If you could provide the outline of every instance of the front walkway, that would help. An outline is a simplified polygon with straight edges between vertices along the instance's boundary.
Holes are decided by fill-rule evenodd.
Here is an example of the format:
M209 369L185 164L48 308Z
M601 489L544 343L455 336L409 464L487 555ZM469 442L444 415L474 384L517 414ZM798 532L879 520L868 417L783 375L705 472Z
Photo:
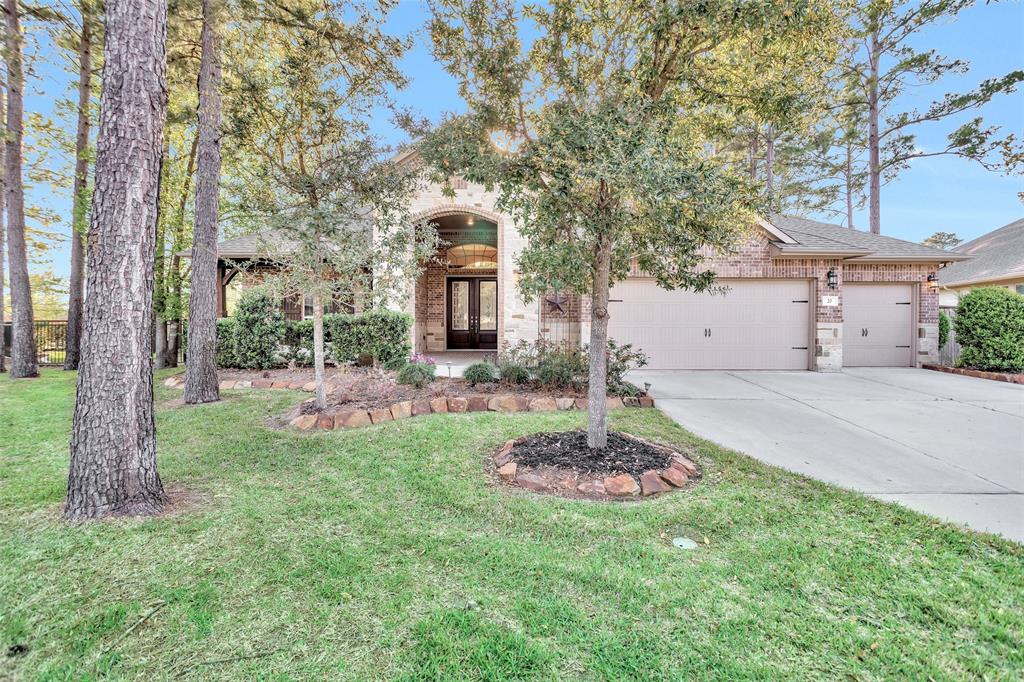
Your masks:
M427 355L435 359L437 367L436 374L437 378L444 378L449 376L449 368L451 378L459 378L463 376L463 372L470 365L477 362L487 361L492 363L496 362L496 351L448 351L440 353L427 353Z
M968 526L1024 542L1024 387L925 370L889 368L858 368L839 373L728 371L635 371L628 378L635 383L650 382L658 407L681 425L700 436L781 467Z

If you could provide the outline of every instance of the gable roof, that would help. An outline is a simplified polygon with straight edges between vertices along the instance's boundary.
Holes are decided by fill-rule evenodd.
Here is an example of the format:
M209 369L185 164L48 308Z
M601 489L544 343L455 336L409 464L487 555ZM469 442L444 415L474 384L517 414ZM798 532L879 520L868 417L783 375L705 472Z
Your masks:
M773 213L768 219L774 226L793 238L795 244L777 243L773 244L779 255L795 257L817 255L827 257L840 257L854 262L891 261L942 262L965 260L969 255L946 251L903 240L799 217Z
M998 280L1024 276L1024 217L957 247L954 252L972 257L970 261L948 265L939 272L940 283L944 286L957 285Z

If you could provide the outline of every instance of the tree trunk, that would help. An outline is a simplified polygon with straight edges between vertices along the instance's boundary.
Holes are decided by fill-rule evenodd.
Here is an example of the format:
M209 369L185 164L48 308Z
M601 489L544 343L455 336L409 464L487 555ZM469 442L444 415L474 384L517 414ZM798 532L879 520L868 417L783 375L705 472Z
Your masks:
M313 334L314 370L316 387L314 404L318 410L326 409L325 362L323 316L323 302L319 293L314 293L313 298Z
M168 340L164 364L169 367L177 367L178 363L181 320L181 258L178 254L183 245L185 230L185 217L187 201L190 194L191 182L196 163L199 137L197 133L192 140L184 179L175 216L175 230L172 250L171 265L167 273L167 284L165 289L173 300L177 313L176 317L167 320L167 336Z
M157 194L157 218L154 275L154 289L153 322L154 326L153 351L156 369L162 369L166 366L167 344L167 324L164 318L166 295L165 277L166 265L166 228L167 222L163 210L163 190L165 179L165 166L169 153L169 145L166 135L161 158Z
M218 198L221 167L220 147L221 101L219 90L221 78L218 0L203 0L202 48L199 81L198 173L196 183L195 222L192 251L192 266L188 322L189 328L188 336L189 350L186 366L184 399L187 404L207 403L219 400L216 360Z
M767 194L771 197L774 189L774 175L775 147L774 130L769 125L766 135L765 177L765 186Z
M91 51L92 47L91 24L88 2L79 3L82 15L82 28L79 41L79 76L75 175L72 214L70 272L66 344L65 370L77 370L80 356L80 344L84 287L84 237L88 223L86 212L87 177L89 166L88 148L90 131L91 69Z
M167 99L166 72L166 3L162 0L107 0L101 113L97 146L95 182L87 255L87 287L81 353L70 450L70 464L65 518L72 520L115 515L151 514L160 512L168 502L157 470L150 343L154 249L161 150Z
M6 194L5 187L0 190L0 373L6 372L5 323L5 307L4 303L6 278L4 265L6 226L5 220ZM6 85L1 72L0 74L0 121L5 120L6 110ZM0 176L4 173L5 145L0 143Z
M853 148L851 143L847 140L846 147L845 172L845 185L847 221L847 225L849 229L855 229L853 213L853 187L854 183L853 174Z
M591 328L589 352L588 403L588 446L592 449L604 449L607 445L607 363L608 313L611 254L611 245L608 237L602 237L597 246L591 298Z
M869 68L870 72L867 92L869 133L868 137L869 155L869 222L870 232L874 234L880 234L880 170L879 97L878 82L879 70L880 48L878 40L878 31L874 30L871 35L869 61Z
M8 98L6 116L5 183L7 217L7 250L12 307L11 378L38 377L34 329L34 324L25 235L24 196L22 172L23 118L23 88L24 84L21 47L22 39L18 9L18 0L3 0L6 23L6 53Z
M758 141L758 130L755 128L749 144L749 180L752 185L756 183L757 179L757 165Z

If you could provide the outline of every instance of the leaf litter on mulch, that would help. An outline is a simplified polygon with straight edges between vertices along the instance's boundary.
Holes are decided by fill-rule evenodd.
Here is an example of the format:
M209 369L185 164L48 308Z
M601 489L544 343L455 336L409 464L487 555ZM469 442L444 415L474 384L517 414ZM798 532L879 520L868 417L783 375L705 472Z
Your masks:
M539 433L526 438L511 450L512 458L518 465L528 467L556 467L574 470L583 474L594 474L629 473L637 477L647 471L667 468L671 461L671 453L647 443L616 432L608 432L608 446L601 450L591 450L587 443L587 434L583 431Z

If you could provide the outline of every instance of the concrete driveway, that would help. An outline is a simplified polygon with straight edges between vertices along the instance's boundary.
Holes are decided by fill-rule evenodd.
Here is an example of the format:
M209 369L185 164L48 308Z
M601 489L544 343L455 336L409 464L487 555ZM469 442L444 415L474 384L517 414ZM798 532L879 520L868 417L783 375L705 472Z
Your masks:
M890 368L856 368L837 373L750 371L634 371L629 378L635 383L650 382L659 408L691 432L769 463L884 500L895 501L928 514L1024 542L1024 387L925 370Z

